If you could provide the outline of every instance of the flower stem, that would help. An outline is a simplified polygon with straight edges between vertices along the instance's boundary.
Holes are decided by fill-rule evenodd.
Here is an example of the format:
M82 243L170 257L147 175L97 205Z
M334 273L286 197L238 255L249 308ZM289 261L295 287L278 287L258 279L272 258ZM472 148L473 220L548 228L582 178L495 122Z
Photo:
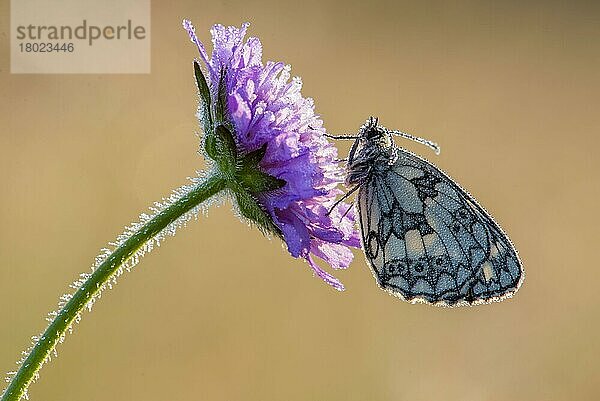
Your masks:
M120 267L146 243L168 226L196 206L224 189L227 185L227 180L215 174L192 187L190 191L164 209L151 219L113 251L93 272L58 313L35 344L10 382L0 401L19 401L26 393L27 389L52 351L76 318L84 308L110 279Z

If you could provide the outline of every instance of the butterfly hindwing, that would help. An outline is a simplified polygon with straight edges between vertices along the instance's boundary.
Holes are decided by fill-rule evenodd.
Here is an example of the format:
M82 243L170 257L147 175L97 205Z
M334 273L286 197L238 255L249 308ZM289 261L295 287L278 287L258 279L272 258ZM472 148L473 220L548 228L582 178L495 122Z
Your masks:
M408 301L432 303L451 306L483 303L500 300L511 295L517 290L522 280L522 267L515 250L508 238L487 213L472 197L432 164L402 149L398 149L398 159L392 164L382 164L374 166L368 180L361 184L357 200L364 248L374 274L380 286L390 292Z

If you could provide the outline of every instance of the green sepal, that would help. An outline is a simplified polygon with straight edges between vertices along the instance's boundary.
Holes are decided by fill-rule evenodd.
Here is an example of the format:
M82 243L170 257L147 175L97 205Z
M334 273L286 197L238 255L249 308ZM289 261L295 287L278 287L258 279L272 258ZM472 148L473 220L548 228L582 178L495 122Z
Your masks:
M219 79L217 94L217 100L215 110L215 121L220 123L227 122L227 99L226 76L226 68L224 65L221 69L221 73Z
M203 72L199 64L194 60L194 73L199 93L201 104L202 126L204 134L204 149L206 153L211 159L216 160L218 156L216 146L216 140L213 133L213 124L211 112L211 107L212 107L210 90Z
M221 172L223 172L226 176L233 177L237 168L237 145L229 129L223 125L219 124L214 128L215 148L216 157L215 158Z
M263 172L260 167L259 164L263 159L267 149L267 143L258 149L248 153L243 157L237 171L236 178L250 193L258 193L276 190L281 188L286 185L286 181L275 177Z
M207 117L211 120L210 110L211 106L211 96L209 87L199 64L194 60L194 72L196 80L197 85L201 99L203 107L206 107L208 111Z
M267 145L266 143L256 150L248 153L244 156L242 161L243 167L253 167L258 165L263 159L267 149Z
M261 171L256 168L251 169L240 169L236 175L237 180L251 193L261 193L280 189L286 185L286 181L270 175Z
M229 160L230 158L233 162L237 162L237 146L232 134L230 130L222 124L216 126L214 132L217 146L217 150L220 154L226 156Z
M248 192L238 186L232 189L234 193L239 211L241 215L257 226L258 229L265 234L270 234L282 238L282 234L278 227L274 223L272 218L260 205L255 197Z
M216 161L218 157L216 138L213 132L209 133L205 130L204 141L204 149L210 158Z

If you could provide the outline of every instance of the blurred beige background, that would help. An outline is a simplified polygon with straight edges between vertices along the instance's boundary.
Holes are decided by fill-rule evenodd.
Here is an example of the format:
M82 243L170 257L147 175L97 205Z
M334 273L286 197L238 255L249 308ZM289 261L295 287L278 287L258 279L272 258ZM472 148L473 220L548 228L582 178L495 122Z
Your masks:
M196 94L191 62L197 53L180 24L183 17L192 19L202 40L209 41L208 29L213 23L234 24L251 21L250 33L264 41L264 59L287 61L304 81L304 95L313 97L330 133L354 132L370 114L378 115L383 124L439 141L443 151L439 158L424 147L402 144L437 163L475 195L509 233L518 248L526 270L525 284L513 300L479 308L450 310L406 304L378 290L360 252L349 270L338 274L348 289L340 294L312 276L306 263L290 258L277 241L268 241L233 217L229 205L213 209L143 261L97 304L78 326L31 390L32 400L541 400L594 400L600 396L598 224L599 162L595 149L600 143L600 6L591 2L436 2L420 5L410 2L257 2L225 0L213 2L185 1L152 2L152 73L148 75L10 75L8 55L8 1L0 2L0 167L3 185L0 200L0 372L12 370L20 352L45 325L44 317L77 274L87 270L100 249L151 204L205 165L197 152ZM343 155L349 143L338 144Z

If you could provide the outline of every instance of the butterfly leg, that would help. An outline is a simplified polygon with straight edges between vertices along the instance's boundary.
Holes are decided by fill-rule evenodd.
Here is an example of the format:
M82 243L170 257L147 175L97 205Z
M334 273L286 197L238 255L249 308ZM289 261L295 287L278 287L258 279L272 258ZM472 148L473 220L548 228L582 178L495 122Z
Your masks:
M360 188L361 184L362 183L359 183L337 200L328 211L327 215L331 214L332 211L342 202L350 196Z

